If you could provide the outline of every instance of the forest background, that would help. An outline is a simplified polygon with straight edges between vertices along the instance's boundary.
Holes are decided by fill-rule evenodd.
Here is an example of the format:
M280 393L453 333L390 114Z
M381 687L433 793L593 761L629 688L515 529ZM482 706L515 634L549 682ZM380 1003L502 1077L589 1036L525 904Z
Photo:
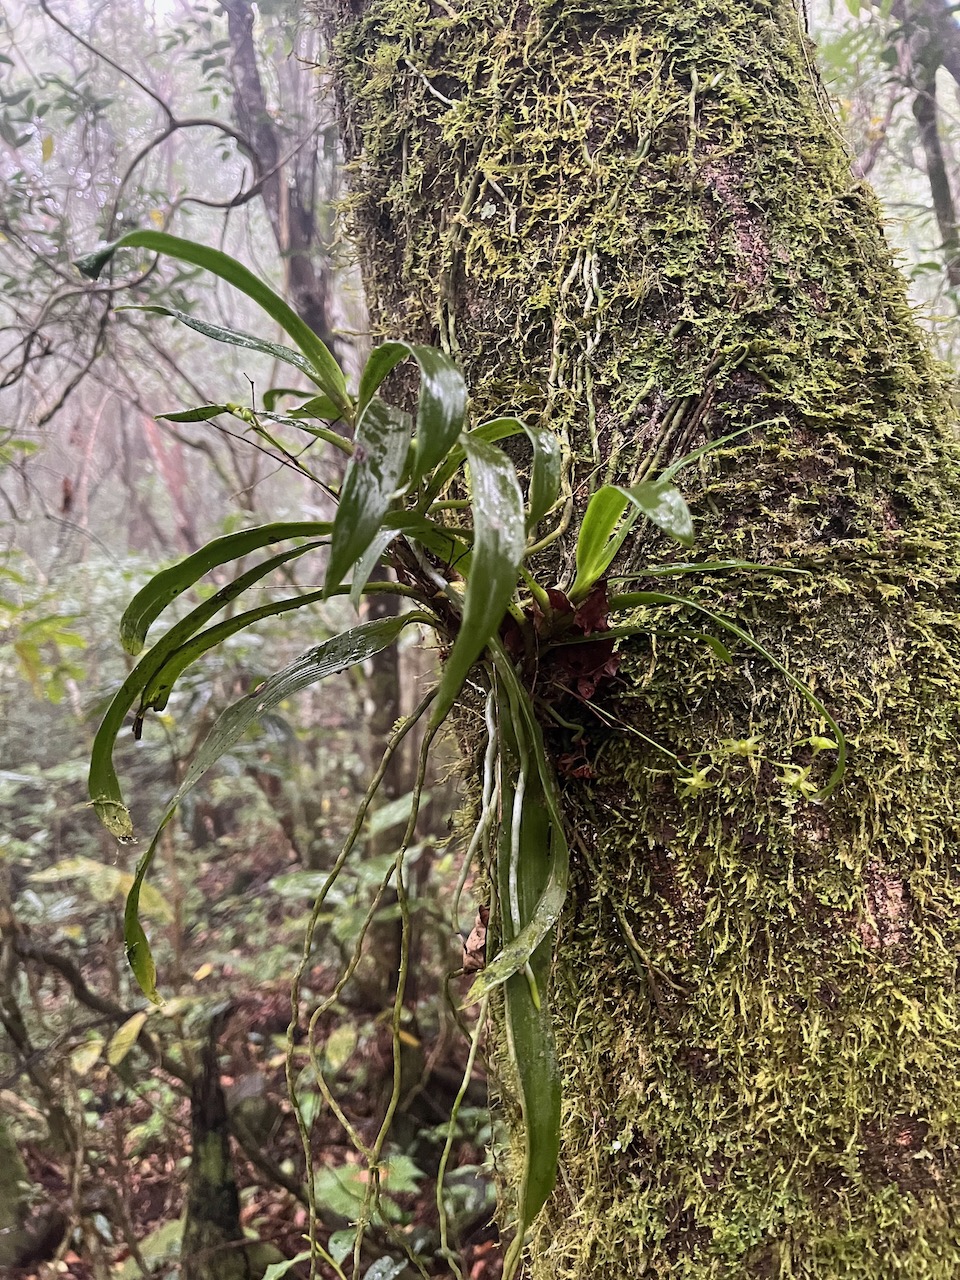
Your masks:
M330 518L321 493L292 464L234 425L159 423L155 416L195 404L248 401L257 388L284 383L263 355L210 344L182 324L128 307L163 306L243 330L255 324L242 299L168 263L89 286L71 265L81 253L134 227L165 229L228 250L278 287L355 373L372 343L349 241L349 175L342 174L325 47L304 8L287 0L6 3L0 24L0 1051L0 1264L23 1276L205 1275L203 1257L178 1261L187 1199L203 1200L196 1141L209 1134L235 1162L244 1267L256 1274L301 1252L309 1176L334 1265L343 1261L364 1190L362 1163L303 1062L300 1105L316 1110L310 1175L285 1099L284 1066L289 982L312 896L334 858L387 732L426 688L434 658L415 646L281 706L219 763L166 830L146 908L170 999L148 1014L123 964L122 911L133 859L99 828L86 802L85 777L96 721L126 668L115 630L124 605L149 573L220 534L268 520ZM462 851L453 819L460 790L452 763L437 770L413 873L417 933L407 1008L408 1084L385 1164L383 1212L370 1233L363 1265L370 1278L425 1274L499 1275L492 1167L499 1157L481 1066L470 1069L440 1200L449 1225L442 1240L433 1185L470 1047L456 1011L462 938L476 925L468 889L458 921L450 918ZM960 31L946 5L906 2L872 7L815 5L808 22L854 169L878 188L923 323L943 360L957 368L960 259L954 200L960 175ZM269 623L231 639L194 671L139 742L125 738L120 758L141 830L154 823L199 739L222 708L308 644L351 623L351 608L323 603L293 630ZM320 1027L325 1076L354 1126L380 1114L391 1073L388 1024L397 952L398 905L387 897L376 912L361 967ZM309 979L315 1001L329 993L376 895L412 782L411 757L402 759L364 833L364 853L335 891ZM301 560L291 584L303 592L320 580L317 564ZM218 1086L201 1100L195 1086L213 1060Z

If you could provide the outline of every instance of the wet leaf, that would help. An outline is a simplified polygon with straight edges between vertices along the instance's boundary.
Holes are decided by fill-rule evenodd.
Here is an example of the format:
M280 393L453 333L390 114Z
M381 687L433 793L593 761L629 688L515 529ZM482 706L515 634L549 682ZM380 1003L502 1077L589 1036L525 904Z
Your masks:
M309 376L349 417L353 412L343 373L326 346L309 327L276 292L235 259L219 250L158 231L139 230L130 233L77 261L76 266L86 276L96 279L118 250L124 248L142 248L196 265L225 281L250 298L287 333L306 358L309 365Z
M422 478L442 461L456 442L464 424L467 404L467 393L464 379L453 360L435 347L388 341L372 353L362 374L358 394L358 409L361 413L369 403L387 375L405 358L412 357L417 363L420 374L420 387L417 405L415 445L410 484L415 487Z
M643 483L629 488L616 487L647 519L684 545L692 545L694 541L693 523L687 503L677 488L662 478L656 481Z
M470 470L471 500L474 535L460 628L450 654L445 663L430 723L435 725L444 718L456 699L471 667L499 628L514 593L526 543L523 498L512 462L494 445L463 435L462 440Z
M339 586L350 566L362 556L380 530L391 502L401 485L410 438L411 420L409 415L376 398L366 406L358 422L353 455L345 473L331 539L330 559L325 584L328 593Z
M129 963L145 995L155 1003L162 1003L156 988L156 969L147 939L139 919L140 895L162 831L173 817L181 801L213 764L238 742L249 726L288 697L316 682L365 661L393 643L404 627L416 622L433 622L429 615L412 612L401 616L372 620L334 637L308 651L221 714L202 743L169 805L147 851L139 861L133 883L125 904L124 929Z

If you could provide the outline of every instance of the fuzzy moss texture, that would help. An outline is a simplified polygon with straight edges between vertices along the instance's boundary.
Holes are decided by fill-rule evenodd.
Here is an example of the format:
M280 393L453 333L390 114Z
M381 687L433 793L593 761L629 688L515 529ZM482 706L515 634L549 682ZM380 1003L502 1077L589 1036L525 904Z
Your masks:
M595 776L561 779L574 841L575 885L562 923L553 988L566 1093L561 1179L531 1241L530 1275L544 1279L765 1277L942 1280L960 1275L960 1016L955 963L960 950L957 563L960 540L960 472L944 382L918 334L868 189L856 182L811 64L800 17L787 0L340 0L341 87L364 269L377 323L387 333L444 343L463 364L479 415L514 410L551 424L570 445L571 534L593 484L634 478L657 449L661 461L751 422L761 426L683 483L698 519L698 557L735 556L809 569L808 577L733 576L683 580L684 588L739 619L824 698L849 735L852 761L839 791L823 805L808 798L835 759L810 708L746 647L726 667L664 612L596 697L623 725L608 731L574 702L563 713L587 723L585 756ZM678 555L652 539L629 552L634 565ZM631 726L675 752L682 768L630 731ZM542 575L563 574L571 536ZM549 741L558 758L572 747L555 733Z

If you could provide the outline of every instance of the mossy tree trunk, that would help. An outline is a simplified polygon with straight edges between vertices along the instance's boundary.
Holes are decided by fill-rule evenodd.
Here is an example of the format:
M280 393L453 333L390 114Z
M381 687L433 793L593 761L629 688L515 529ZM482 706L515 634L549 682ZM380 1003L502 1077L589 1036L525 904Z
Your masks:
M703 601L734 615L824 699L849 734L852 760L841 789L824 805L809 798L834 758L808 741L825 727L766 664L744 647L726 667L662 614L656 639L637 642L596 698L618 722L610 731L576 703L565 709L588 724L580 773L561 780L575 845L575 884L562 922L553 987L566 1092L561 1177L533 1240L531 1274L541 1278L950 1277L960 1274L958 798L960 474L944 384L915 326L869 190L855 181L789 0L517 0L340 0L341 90L365 272L375 318L386 333L444 343L463 363L479 415L515 410L550 424L570 446L571 531L541 575L564 581L577 522L593 484L630 479L656 450L662 463L700 442L755 423L755 430L685 484L699 521L698 558L735 556L810 570L804 578L741 574L685 580ZM653 540L629 550L632 566L676 553ZM557 760L576 748L551 734Z

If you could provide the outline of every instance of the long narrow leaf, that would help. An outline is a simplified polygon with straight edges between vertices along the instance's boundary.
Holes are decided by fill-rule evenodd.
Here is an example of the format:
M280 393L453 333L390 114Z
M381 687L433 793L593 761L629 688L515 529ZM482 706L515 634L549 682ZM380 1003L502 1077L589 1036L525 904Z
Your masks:
M158 231L141 230L132 232L76 262L83 275L96 279L117 250L124 248L142 248L185 261L211 272L251 298L288 334L306 357L312 369L311 378L349 417L353 412L342 371L326 346L310 328L276 292L235 259L219 250Z
M648 578L655 578L732 571L753 571L772 574L791 574L806 575L811 571L806 569L744 561L735 559L720 561L682 562L638 568L633 574L608 578L608 583L616 583Z
M285 699L320 680L366 661L392 644L406 627L421 622L432 625L435 620L425 612L413 612L365 622L310 649L285 668L268 679L255 691L228 708L217 720L194 757L172 802L177 805L210 767L238 741L250 725Z
M515 670L499 641L493 641L491 645L498 679L512 692L513 702L523 723L523 730L530 745L530 755L537 771L539 791L550 822L549 871L539 897L525 916L521 929L512 937L507 938L500 952L478 975L467 997L467 1003L477 1002L522 969L555 925L567 896L569 873L569 853L557 787L539 724Z
M160 671L170 656L224 607L259 580L289 560L304 555L321 544L309 543L284 552L255 566L198 606L166 633L141 659L129 674L111 701L97 732L92 749L89 776L89 793L96 812L107 828L120 840L129 840L134 833L113 763L114 745L130 708Z
M533 454L528 492L526 526L528 532L532 531L543 517L549 512L556 502L560 491L562 462L562 454L560 441L556 434L548 429L525 426L524 429L531 443Z
M166 706L175 683L184 670L211 649L256 623L318 602L324 598L324 590L316 590L297 597L271 602L237 615L199 633L176 649L144 689L141 698L138 719L148 710L162 711Z
M468 436L460 436L470 468L471 495L474 535L460 629L444 667L430 723L437 724L445 717L459 694L471 666L498 630L513 595L525 549L526 537L522 494L512 462L495 446Z
M544 750L542 735L527 694L499 642L493 644L500 765L499 781L501 818L496 870L502 952L480 976L467 1000L473 1000L490 968L500 967L494 983L502 983L507 1047L516 1077L524 1126L524 1155L518 1199L516 1236L505 1258L504 1278L512 1280L522 1258L524 1235L548 1197L556 1181L560 1138L561 1082L548 997L552 956L553 927L566 893L568 859L555 780ZM544 901L553 901L550 924L541 932Z
M433 623L426 613L412 613L366 622L311 649L225 711L218 719L204 740L167 809L151 845L138 864L135 879L125 906L124 925L128 959L144 994L154 1002L159 1002L156 987L156 967L139 916L140 893L154 856L161 832L172 818L182 800L212 765L237 743L249 726L288 697L312 684L367 660L394 642L405 627L415 622Z
M174 308L159 304L128 306L116 309L137 311L171 318L206 337L221 343L255 351L293 366L312 381L316 381L316 372L313 366L303 355L291 348L259 338L255 335L211 323Z
M294 538L323 536L331 532L332 525L318 522L278 522L226 535L213 540L196 552L156 575L136 594L123 614L120 626L120 639L127 652L135 655L141 651L150 626L169 604L211 570L270 544Z
M772 419L765 422L751 424L736 431L711 441L679 459L662 471L659 477L660 481L670 482L678 471L705 456L729 444L741 436L762 426L774 424L782 419Z
M375 398L367 405L358 422L353 456L345 473L331 539L331 549L326 581L327 592L339 586L351 564L361 557L382 525L391 501L400 487L410 439L411 416Z

